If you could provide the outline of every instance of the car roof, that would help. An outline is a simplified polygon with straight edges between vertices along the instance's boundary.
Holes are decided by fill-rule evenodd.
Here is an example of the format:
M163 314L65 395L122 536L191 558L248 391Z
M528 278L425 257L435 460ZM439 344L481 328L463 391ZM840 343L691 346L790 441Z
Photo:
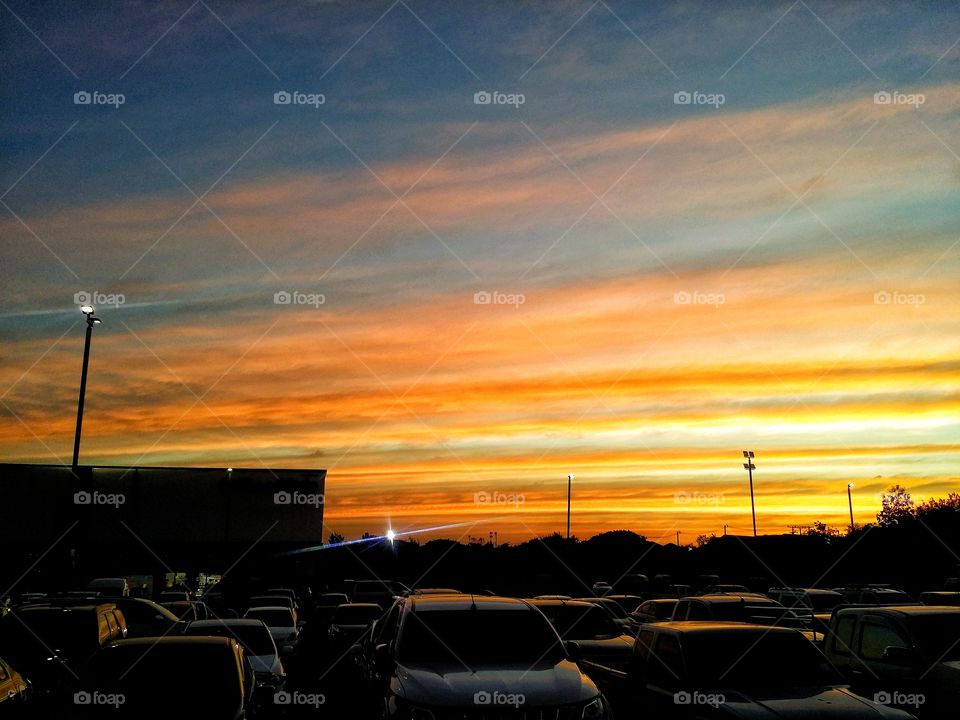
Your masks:
M474 607L493 610L519 610L530 609L531 603L523 599L495 596L463 595L442 595L410 596L406 599L412 611L455 610Z
M39 602L32 602L13 609L18 612L59 611L63 612L78 611L94 611L101 612L115 609L118 607L113 603L62 603L41 601Z
M791 628L747 623L721 621L668 621L660 623L647 623L640 627L645 628L668 630L685 634L721 634L734 632L741 633L765 634L769 632L784 633L794 633L799 632Z
M593 607L594 603L590 601L569 599L535 599L530 600L531 604L538 607L551 607L570 606L576 608Z
M203 628L207 627L228 626L259 626L264 624L260 619L246 618L226 618L224 619L216 619L193 621L189 623L189 628L198 627Z
M273 611L283 611L290 614L292 618L292 609L288 606L275 606L256 606L248 608L247 612L256 611L266 610Z
M684 597L683 600L696 600L707 601L713 603L741 603L745 604L759 601L765 604L778 604L776 601L763 595L752 593L711 593L713 594L691 597Z
M129 638L112 642L110 648L145 646L149 648L155 645L221 645L225 643L236 643L235 639L219 636L184 636L179 635L175 636L146 637Z
M841 608L835 612L844 615L870 613L885 613L902 617L949 614L956 615L960 614L960 607L952 606L922 605L895 605L873 606L853 606Z

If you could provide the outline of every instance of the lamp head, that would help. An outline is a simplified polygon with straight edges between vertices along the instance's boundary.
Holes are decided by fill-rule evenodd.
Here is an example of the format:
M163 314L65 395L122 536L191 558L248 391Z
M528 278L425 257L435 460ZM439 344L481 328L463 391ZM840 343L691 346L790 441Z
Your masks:
M80 305L80 311L85 315L91 315L95 312L95 308L90 305Z

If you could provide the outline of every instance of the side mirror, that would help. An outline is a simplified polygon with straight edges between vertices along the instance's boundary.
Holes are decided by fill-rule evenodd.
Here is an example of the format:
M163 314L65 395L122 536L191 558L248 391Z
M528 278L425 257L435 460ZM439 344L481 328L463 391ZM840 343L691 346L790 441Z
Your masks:
M580 660L582 656L581 648L578 642L574 641L564 641L564 647L569 658L569 659L575 662Z
M882 656L883 661L893 664L905 666L909 666L915 663L917 659L917 654L912 648L908 648L895 646L887 646L884 650Z
M389 645L385 643L377 644L374 650L374 654L375 658L379 661L387 661L391 659L390 649Z

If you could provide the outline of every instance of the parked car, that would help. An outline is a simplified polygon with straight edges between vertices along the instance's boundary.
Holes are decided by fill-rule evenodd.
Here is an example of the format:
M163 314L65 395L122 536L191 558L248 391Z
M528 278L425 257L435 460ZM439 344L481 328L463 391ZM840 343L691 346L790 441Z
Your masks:
M741 594L745 593L749 594L751 592L749 588L743 585L737 584L713 584L704 588L697 595L705 595L725 593L732 593Z
M31 684L13 667L0 657L0 716L7 718L15 718L22 717L24 713L29 707L32 694Z
M930 591L921 593L919 600L920 603L926 605L953 606L960 606L960 592L952 591Z
M626 613L631 613L644 601L644 597L639 595L625 594L608 594L603 597L616 602L623 608Z
M613 587L608 583L604 581L597 581L592 585L591 589L594 594L598 597L602 597L609 593L613 592Z
M627 671L588 664L586 668L609 696L617 698L619 717L666 718L735 718L771 720L817 718L836 720L909 720L910 715L850 693L819 650L795 630L742 623L685 621L642 625L634 647L634 660Z
M834 588L834 590L844 596L846 602L851 604L868 605L893 605L915 602L908 594L900 590L887 587L852 587Z
M624 633L633 635L636 626L629 616L618 603L606 597L600 598L577 598L577 600L590 603L596 605L609 613L611 617Z
M922 717L955 717L960 703L960 607L907 605L903 606L865 606L841 608L835 612L825 646L827 657L857 692L866 696L885 695L894 704ZM919 706L913 702L918 694L924 697Z
M122 612L126 622L126 638L172 635L181 634L186 626L170 609L148 599L128 597L111 600Z
M576 641L578 649L578 658L597 662L617 668L625 667L630 661L634 638L612 619L607 611L595 604L581 601L551 600L530 600L531 604L542 612L551 623L562 640L567 641Z
M602 720L609 717L606 702L591 679L580 671L547 619L530 603L519 599L484 596L430 596L410 596L397 601L385 617L372 628L365 645L363 666L370 692L377 700L376 716L388 720L460 717L574 718L588 720ZM608 620L599 609L585 606Z
M819 588L805 588L776 587L768 589L767 596L802 615L812 616L813 626L817 631L825 633L829 627L832 611L838 606L847 602L845 597L837 591Z
M288 606L259 606L249 608L244 615L244 619L253 619L262 621L268 628L277 646L283 655L287 655L296 651L300 631L294 619L293 612Z
M167 609L180 620L187 622L191 622L197 620L205 620L210 618L211 614L208 607L202 602L196 601L174 601L161 603L162 607Z
M672 619L673 613L678 601L677 599L667 598L662 598L645 601L641 603L630 616L639 624L668 621Z
M344 650L359 639L367 628L383 614L379 605L371 603L352 603L338 606L334 611L328 631L329 639L336 649Z
M345 593L350 597L351 601L357 603L366 603L370 602L378 604L384 609L389 607L399 597L409 594L410 588L400 582L388 580L357 580L351 582Z
M125 636L126 622L121 611L112 603L76 605L47 602L22 606L12 610L0 620L0 644L4 659L26 675L36 687L38 694L48 696L60 694L74 682L80 669L99 648Z
M254 695L254 706L261 706L273 702L275 693L283 691L286 681L286 673L271 633L261 620L250 619L232 619L197 621L190 623L184 633L188 636L212 636L232 638L240 644L244 651L245 661L253 674L255 686Z
M188 591L174 590L166 590L161 592L158 597L157 602L161 603L174 602L187 602L193 599Z
M463 594L461 591L450 588L415 588L409 591L408 595L458 595Z
M84 676L82 689L77 693L76 716L99 720L106 717L120 720L157 720L181 717L194 717L206 720L244 720L247 716L254 684L252 672L245 661L241 645L235 639L222 637L181 637L141 638L117 641L96 654ZM108 699L122 697L122 702L111 705Z
M248 607L283 606L288 607L291 611L293 615L295 625L299 623L299 614L295 601L285 594L261 594L259 595L251 596L248 603Z
M105 578L96 578L87 583L85 590L94 592L100 597L125 597L129 595L130 588L126 578L120 577L107 577Z

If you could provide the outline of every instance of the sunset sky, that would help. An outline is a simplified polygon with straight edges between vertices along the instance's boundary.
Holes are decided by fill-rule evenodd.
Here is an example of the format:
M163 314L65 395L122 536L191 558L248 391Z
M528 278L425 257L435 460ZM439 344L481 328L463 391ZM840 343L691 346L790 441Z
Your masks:
M477 525L433 533L521 539L565 529L566 475L574 473L573 533L580 536L628 528L664 542L750 529L750 503L741 449L755 450L758 527L770 534L817 520L847 524L847 483L853 482L856 522L873 520L883 488L900 483L920 499L960 488L960 7L953 3L637 3L202 2L57 5L9 0L0 8L0 147L0 461L70 463L84 331L75 293L98 293L82 447L83 463L328 469L325 523L346 536L477 521ZM278 92L294 93L295 103L275 104Z

